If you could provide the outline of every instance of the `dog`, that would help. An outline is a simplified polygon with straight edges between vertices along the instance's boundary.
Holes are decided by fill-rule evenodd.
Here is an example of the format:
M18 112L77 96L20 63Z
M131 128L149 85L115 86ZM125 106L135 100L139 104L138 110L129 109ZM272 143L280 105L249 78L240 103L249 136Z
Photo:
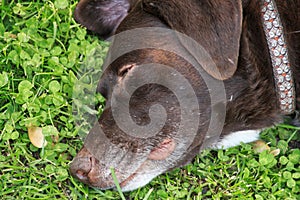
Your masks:
M88 185L105 190L115 187L111 174L110 166L114 168L116 176L123 191L130 191L143 186L162 173L187 164L204 148L225 148L257 140L261 130L282 122L285 116L295 115L300 106L300 0L281 1L277 0L183 0L81 0L75 10L75 20L104 39L123 34L127 36L114 39L110 48L114 52L123 52L106 67L100 80L97 89L107 100L106 106L97 124L91 129L83 147L71 163L70 170L72 175ZM220 92L216 92L217 99L213 100L211 94L216 90L210 87L210 80L224 85L225 96L218 96ZM196 58L195 53L201 46L209 56L210 60ZM140 137L135 130L141 128L140 134L144 133L147 127L150 131L159 127L154 135ZM175 76L184 78L186 82L168 83ZM163 84L170 85L183 96L182 100L168 87ZM143 84L146 80L151 82L130 88L130 84L138 82ZM125 121L122 128L117 120L118 115ZM194 109L185 113L185 102ZM200 64L204 70L200 73L195 65ZM217 123L209 133L211 121ZM189 96L191 87L196 100ZM121 104L125 102L129 110L123 109ZM180 84L189 85L181 91ZM215 128L221 126L220 134L213 134L218 132ZM159 32L161 36L150 36ZM122 108L113 108L119 104ZM126 111L129 117L123 116ZM126 99L127 94L130 98Z

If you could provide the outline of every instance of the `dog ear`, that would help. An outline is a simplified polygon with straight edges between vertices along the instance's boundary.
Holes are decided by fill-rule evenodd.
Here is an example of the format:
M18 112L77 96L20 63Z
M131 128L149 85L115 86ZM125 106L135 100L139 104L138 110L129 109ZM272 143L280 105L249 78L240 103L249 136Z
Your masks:
M165 23L172 29L180 32L190 37L199 43L211 56L219 71L206 66L202 66L210 75L217 79L222 80L230 78L236 70L238 61L240 37L242 29L242 8L241 1L235 0L206 0L202 1L198 0L189 1L173 0L164 0L162 4L160 0L142 0L143 10L157 17Z
M106 38L113 34L113 33L117 27L126 16L130 6L129 0L81 0L77 5L75 9L74 16L76 21L86 27L87 29L99 34L100 37Z

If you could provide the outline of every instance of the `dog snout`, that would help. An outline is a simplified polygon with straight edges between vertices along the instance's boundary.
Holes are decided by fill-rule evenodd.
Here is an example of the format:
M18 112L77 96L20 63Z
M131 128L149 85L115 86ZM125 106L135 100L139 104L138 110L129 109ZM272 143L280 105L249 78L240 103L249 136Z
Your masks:
M91 171L93 166L92 165L94 161L93 159L96 159L84 148L83 148L74 159L71 164L70 167L70 171L72 176L75 177L84 182L87 182L88 180L88 176Z
M100 188L110 188L114 186L113 180L108 171L110 169L100 164L99 160L98 160L84 147L83 147L74 159L70 165L70 172L72 176L80 180L80 181L93 187ZM107 176L104 175L107 174Z
M70 167L71 172L72 176L76 177L77 178L82 181L86 182L88 179L88 175L92 168L92 157L84 157L82 158L75 158L75 159L72 163Z

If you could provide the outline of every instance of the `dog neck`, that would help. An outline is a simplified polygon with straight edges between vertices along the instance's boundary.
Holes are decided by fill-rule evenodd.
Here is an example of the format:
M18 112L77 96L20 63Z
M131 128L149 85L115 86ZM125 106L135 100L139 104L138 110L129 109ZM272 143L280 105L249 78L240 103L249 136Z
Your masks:
M264 0L262 6L262 14L264 31L266 36L267 41L273 69L274 81L276 86L276 90L277 96L279 100L281 112L286 115L291 114L295 111L295 85L293 79L292 72L289 60L289 56L282 25L280 17L274 0Z

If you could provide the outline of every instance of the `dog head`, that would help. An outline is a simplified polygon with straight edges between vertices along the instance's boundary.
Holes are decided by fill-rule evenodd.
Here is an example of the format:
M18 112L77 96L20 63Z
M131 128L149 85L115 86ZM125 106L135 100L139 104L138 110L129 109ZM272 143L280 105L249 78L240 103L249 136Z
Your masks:
M242 6L240 1L228 0L192 1L169 0L165 1L149 0L134 1L124 0L113 0L109 1L95 0L81 0L75 11L75 17L78 22L105 38L111 35L115 35L110 50L111 63L105 68L97 89L107 100L106 106L98 122L90 131L83 148L78 154L71 165L71 173L83 182L93 187L104 189L113 188L114 184L111 175L110 167L114 168L123 191L133 190L146 184L156 176L171 169L184 165L193 159L203 145L209 129L212 113L217 118L225 112L222 106L218 108L218 103L211 99L211 89L203 75L209 79L218 82L229 79L236 70L237 66L242 25ZM197 55L198 49L203 49L209 58ZM204 70L200 73L194 65L200 65ZM216 107L217 113L213 111L212 104Z

